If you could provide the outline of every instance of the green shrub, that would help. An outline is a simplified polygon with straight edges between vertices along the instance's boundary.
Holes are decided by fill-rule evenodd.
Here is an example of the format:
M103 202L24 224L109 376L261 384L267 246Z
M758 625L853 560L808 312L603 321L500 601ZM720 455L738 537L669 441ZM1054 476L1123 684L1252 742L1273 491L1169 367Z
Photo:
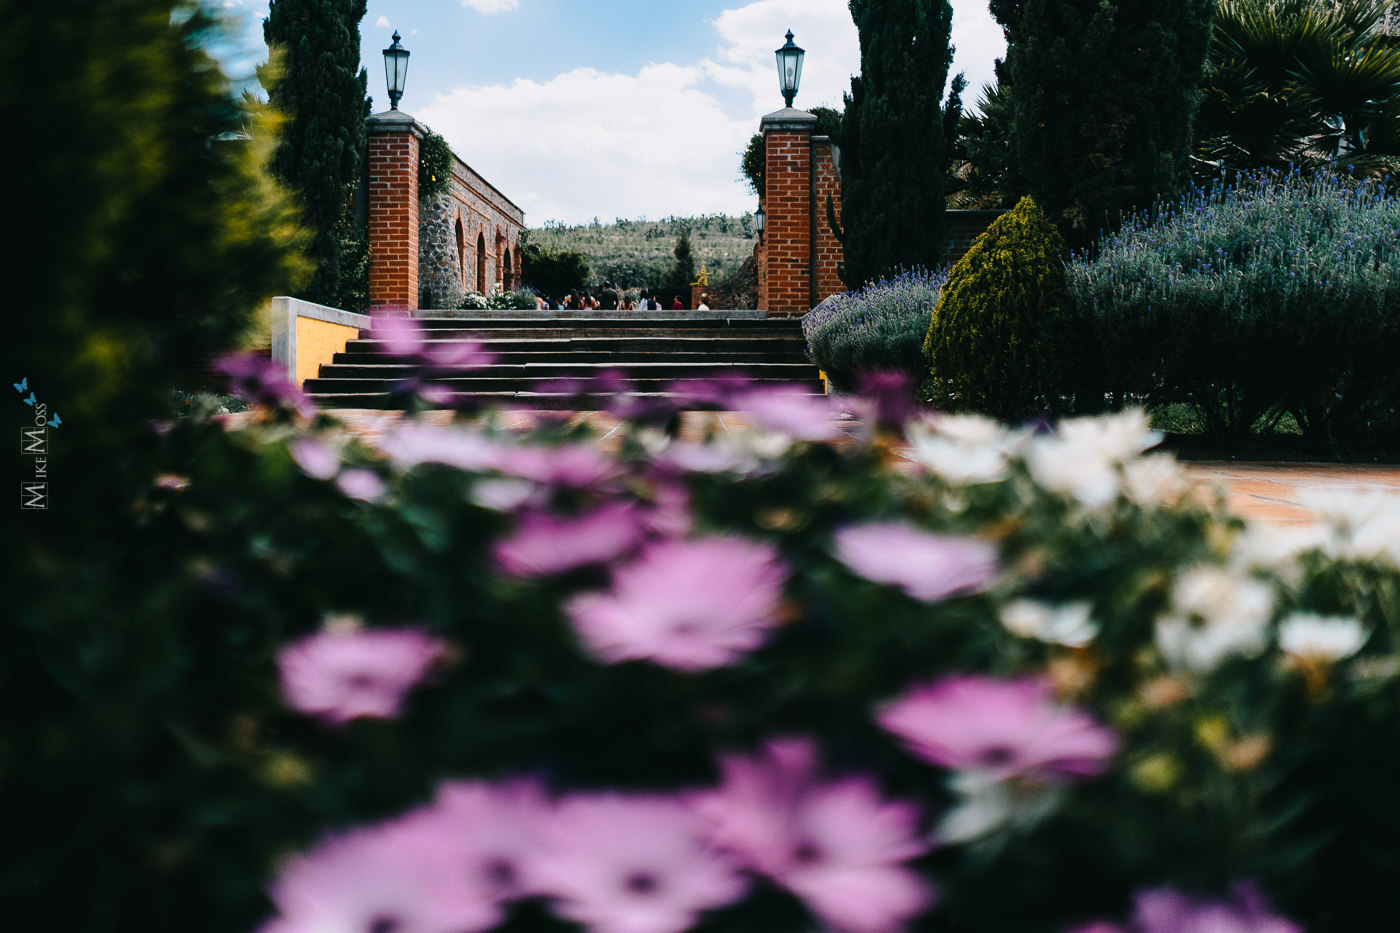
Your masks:
M935 305L947 276L946 271L935 273L920 269L860 289L832 296L801 319L810 358L828 377L833 388L839 391L855 391L861 374L876 371L895 371L905 373L916 383L924 370L923 344Z
M1153 404L1188 403L1198 411L1205 430L1217 441L1232 443L1291 414L1316 448L1393 445L1400 435L1400 388L1394 374L1400 353L1400 201L1381 184L1359 184L1330 175L1308 177L1298 173L1265 173L1199 190L1134 221L1102 243L1097 258L1075 257L1067 272L1069 288L1102 354L1111 390Z
M1011 211L998 218L951 270L932 318L924 349L932 374L929 383L933 402L950 410L975 411L1009 420L1036 410L1060 407L1073 361L1071 330L1072 307L1065 287L1063 265L1066 251L1062 237L1031 198L1026 197Z
M428 128L420 144L419 185L419 199L425 200L437 194L448 191L451 183L454 155L445 138Z

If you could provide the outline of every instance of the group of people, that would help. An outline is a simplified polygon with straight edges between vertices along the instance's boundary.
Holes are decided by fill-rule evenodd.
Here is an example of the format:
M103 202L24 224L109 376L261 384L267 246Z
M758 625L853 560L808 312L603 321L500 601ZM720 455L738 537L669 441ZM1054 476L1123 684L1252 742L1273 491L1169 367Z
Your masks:
M635 299L606 280L596 294L590 289L572 290L561 299L557 300L551 296L539 295L535 298L538 310L620 310L624 311L641 310L663 310L667 308L658 294L644 291ZM669 306L669 310L685 310L685 305L679 296L675 296ZM703 294L697 310L709 310L709 295Z

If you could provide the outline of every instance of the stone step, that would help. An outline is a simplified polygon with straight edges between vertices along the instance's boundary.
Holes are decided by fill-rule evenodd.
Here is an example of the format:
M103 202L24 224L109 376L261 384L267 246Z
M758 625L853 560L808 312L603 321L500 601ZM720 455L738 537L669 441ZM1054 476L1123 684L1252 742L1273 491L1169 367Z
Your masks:
M495 365L536 366L562 364L595 366L601 370L626 370L633 367L663 364L710 364L723 363L748 368L772 364L799 365L811 370L811 363L799 354L784 352L729 353L719 356L707 353L614 353L603 351L581 351L564 354L515 351L495 354ZM395 371L410 373L418 368L416 364L373 354L338 354L336 361L325 366L344 376L367 377L383 376Z
M523 378L486 374L479 376L456 376L432 380L432 384L467 393L537 391L559 382L561 377L535 377ZM318 394L392 392L403 380L397 379L352 378L335 375L325 375L305 382L307 393ZM687 381L666 377L647 377L622 380L621 385L625 391L636 393L662 392L675 389L678 383ZM796 386L817 393L821 391L820 381L814 377L806 379L758 376L749 378L754 385Z
M799 359L805 359L806 343L802 338L658 338L654 336L632 336L626 338L504 338L493 335L482 338L463 336L455 340L428 340L428 345L443 349L452 343L475 342L494 353L553 353L562 356L577 352L634 353L703 353L715 357L724 357L731 353L783 352L792 354ZM343 353L336 353L337 357L365 353L388 354L389 346L382 340L360 338L348 341Z
M782 332L801 329L800 318L721 318L685 319L660 317L637 314L573 319L527 316L514 317L498 316L465 316L421 318L415 321L422 328L428 330L523 328L598 330L638 327L704 331Z
M482 407L503 406L541 410L571 410L590 411L603 410L617 402L616 397L611 395L573 395L522 390L493 392L459 393L435 407L448 408L478 406ZM345 392L341 393L309 393L311 400L323 408L366 409L396 409L402 407L402 399L387 393L367 393ZM631 396L637 400L673 400L684 401L684 397L666 392L639 392ZM813 392L812 396L819 396L821 392Z
M747 332L678 330L638 327L607 330L548 328L442 329L424 332L428 342L459 340L576 340L615 341L641 339L664 341L695 341L804 342L801 331ZM371 329L361 329L358 339L376 341L382 340L382 336Z
M606 372L621 371L624 376L658 377L663 376L704 378L723 373L746 372L756 375L803 377L816 374L813 365L808 361L746 362L720 357L702 361L683 361L661 360L653 362L634 362L621 367L604 362L577 362L564 358L525 363L500 363L463 370L467 374L487 372L498 375L518 377L552 375L586 378ZM419 371L420 367L396 361L373 362L375 357L363 355L345 363L359 367L375 367L387 377L410 375ZM324 367L321 375L338 374L341 361Z

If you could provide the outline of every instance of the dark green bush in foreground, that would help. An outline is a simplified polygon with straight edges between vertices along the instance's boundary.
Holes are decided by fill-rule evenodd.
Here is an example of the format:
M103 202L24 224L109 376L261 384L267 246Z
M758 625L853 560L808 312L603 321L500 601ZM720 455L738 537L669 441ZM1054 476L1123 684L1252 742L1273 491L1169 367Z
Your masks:
M951 270L935 310L924 347L931 370L932 402L948 410L976 412L1012 420L1034 411L1060 407L1075 360L1072 326L1072 307L1065 288L1063 265L1066 254L1063 238L1028 196L1009 212L998 218Z
M1382 183L1356 183L1328 175L1309 177L1295 173L1265 173L1202 189L1133 222L1102 243L1097 259L1075 256L1068 269L1069 287L1101 352L1110 392L1152 404L1189 402L1213 439L1233 444L1290 413L1316 449L1394 446L1400 439L1400 231L1400 200Z
M933 311L946 278L946 273L916 270L888 280L882 280L855 291L833 295L801 320L811 359L827 376L836 391L855 391L863 373L893 371L906 374L917 384L925 369L922 347Z

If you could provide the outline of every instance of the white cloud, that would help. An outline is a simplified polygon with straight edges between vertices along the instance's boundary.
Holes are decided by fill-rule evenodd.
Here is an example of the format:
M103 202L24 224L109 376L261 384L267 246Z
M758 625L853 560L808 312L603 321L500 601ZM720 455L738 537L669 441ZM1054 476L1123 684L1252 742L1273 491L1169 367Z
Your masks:
M380 15L375 23L375 27L386 29L392 28L392 24L386 16Z
M476 10L487 15L493 15L514 10L519 6L519 0L462 0L462 5Z
M539 225L548 219L582 223L597 215L603 218L751 211L757 202L738 177L739 157L763 114L782 108L773 53L790 27L807 54L797 107L832 106L839 109L851 75L859 71L858 37L845 0L757 0L722 12L711 23L719 38L713 55L694 64L651 63L632 74L580 68L541 82L520 79L511 84L463 87L438 96L417 115L447 138L461 157L526 211L528 224ZM954 29L958 53L954 68L967 71L969 104L992 75L992 59L1003 52L1001 34L980 0L955 0ZM462 0L466 4L487 13L513 8L519 0ZM743 102L726 107L736 89Z

